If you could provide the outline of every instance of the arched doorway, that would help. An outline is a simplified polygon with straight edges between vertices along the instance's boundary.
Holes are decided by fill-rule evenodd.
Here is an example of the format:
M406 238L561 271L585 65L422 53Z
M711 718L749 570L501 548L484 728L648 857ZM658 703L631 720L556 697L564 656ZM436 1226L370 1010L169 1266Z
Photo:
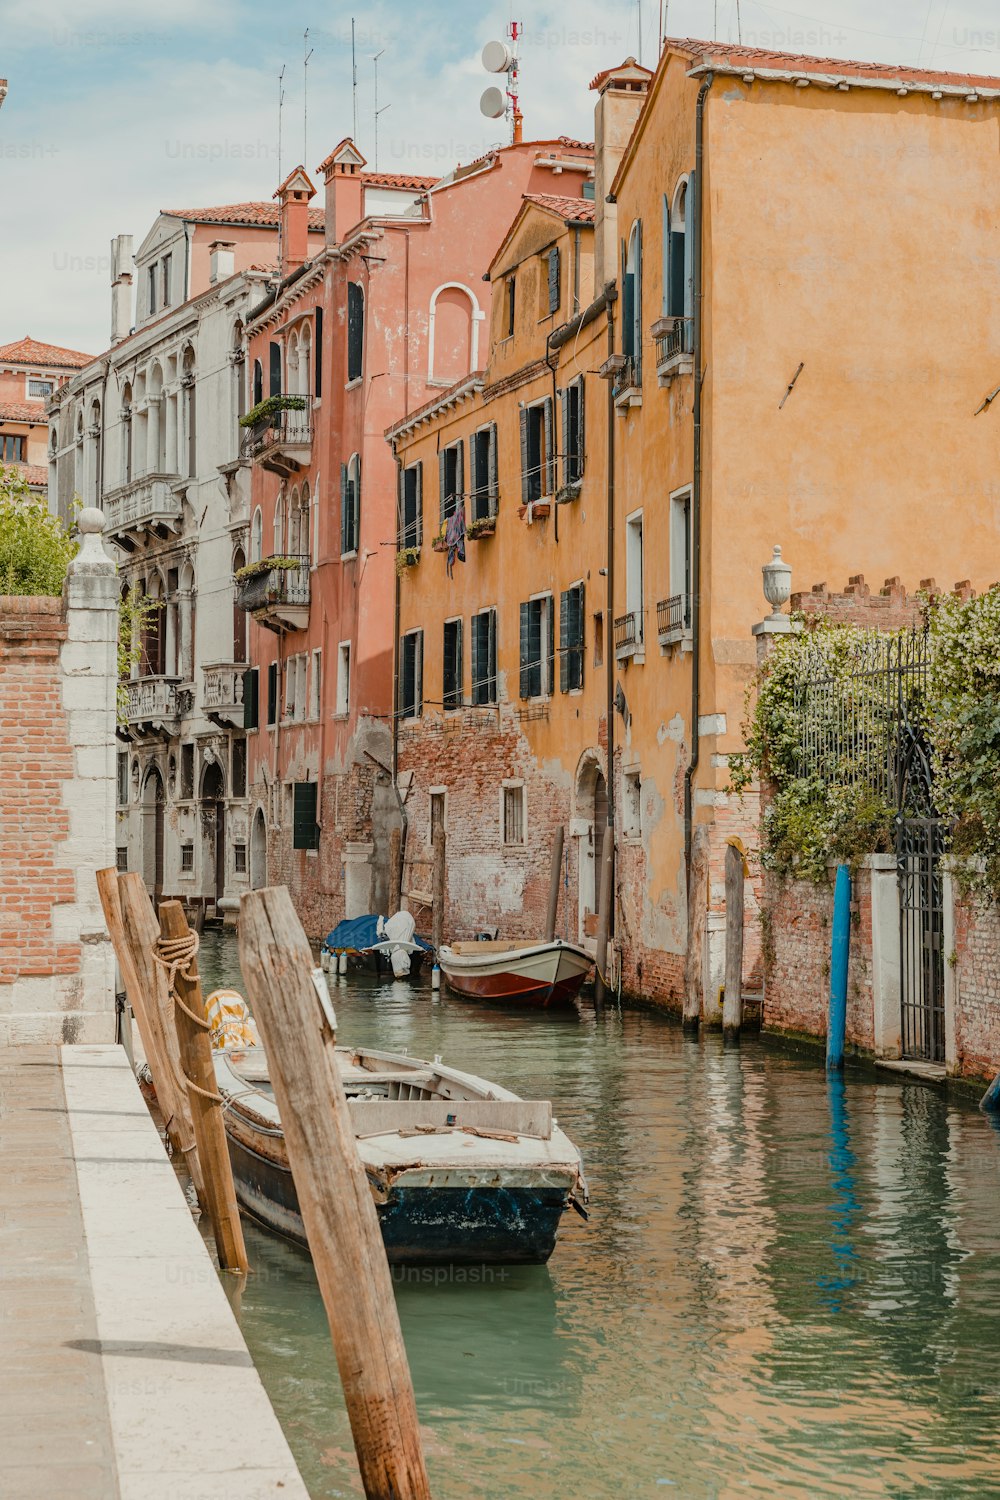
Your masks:
M598 870L608 818L608 796L607 785L601 766L592 752L584 757L578 772L576 795L577 817L582 828L579 840L578 883L579 938L596 938L596 924L599 893L599 881Z
M224 780L221 765L214 759L206 767L202 778L201 807L203 852L202 872L202 892L207 897L215 897L216 911L225 891L226 863Z
M165 797L163 781L159 770L154 766L148 774L143 788L142 803L142 831L143 877L146 885L156 899L162 894L164 881L164 837Z
M261 889L267 885L267 842L265 816L262 809L258 809L254 817L251 832L250 859L250 880L252 889Z

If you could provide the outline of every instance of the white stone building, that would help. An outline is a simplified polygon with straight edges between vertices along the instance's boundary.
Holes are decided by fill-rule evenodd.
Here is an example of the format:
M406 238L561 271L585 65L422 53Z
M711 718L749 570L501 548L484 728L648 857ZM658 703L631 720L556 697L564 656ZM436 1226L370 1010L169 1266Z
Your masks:
M247 315L270 284L277 255L277 206L266 202L160 214L134 258L136 308L132 327L133 264L131 236L119 236L112 244L112 346L57 392L49 405L49 506L67 514L75 496L104 510L107 538L118 554L121 592L134 588L157 604L143 633L141 659L126 686L117 769L117 858L119 869L139 870L153 893L181 898L215 916L236 911L240 894L248 885L248 813L242 677L246 667L246 614L234 608L234 572L248 559L249 465L241 456L241 418L252 399L246 368L244 331Z

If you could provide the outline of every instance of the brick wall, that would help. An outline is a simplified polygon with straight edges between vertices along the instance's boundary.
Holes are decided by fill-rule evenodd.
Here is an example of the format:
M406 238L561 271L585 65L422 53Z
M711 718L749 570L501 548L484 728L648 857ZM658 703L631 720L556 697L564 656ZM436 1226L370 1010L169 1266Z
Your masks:
M63 598L0 597L0 1043L106 1042L114 1039L114 962L96 888L95 871L114 863L116 646L118 607L116 568L101 545L102 513L87 509L80 514L81 548L69 571Z
M954 914L954 950L944 956L950 970L948 980L954 1007L954 1058L949 1060L952 1071L961 1075L991 1080L1000 1069L1000 914L995 907L985 909L957 900Z

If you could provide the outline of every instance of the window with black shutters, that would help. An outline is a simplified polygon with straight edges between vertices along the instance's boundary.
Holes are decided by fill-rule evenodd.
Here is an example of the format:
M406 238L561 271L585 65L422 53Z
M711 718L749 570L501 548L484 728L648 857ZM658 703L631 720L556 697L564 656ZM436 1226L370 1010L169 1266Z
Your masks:
M363 366L364 322L364 293L360 284L349 281L347 289L347 381L351 382L361 377Z
M280 343L273 341L269 343L269 396L281 395L282 383L282 363Z
M473 704L491 704L497 702L497 657L496 632L497 612L494 607L473 615L471 622L471 695Z
M129 782L128 752L117 754L117 804L120 808L128 804Z
M470 519L474 521L488 518L496 515L498 507L497 434L496 424L490 424L472 434L470 438Z
M246 741L241 738L232 741L232 773L231 780L233 797L240 798L245 797L247 780L247 748Z
M268 667L267 721L268 725L273 725L277 722L278 700L278 667L276 662L271 662Z
M319 848L319 828L317 822L317 782L298 782L293 784L293 848L310 850Z
M522 487L522 504L528 504L553 494L555 487L555 459L553 439L553 409L551 396L522 410L520 416Z
M400 550L420 547L422 539L422 463L419 462L402 470L400 482L400 521L398 537L398 546Z
M180 782L180 796L181 800L194 798L194 746L191 742L181 745Z
M506 328L507 337L513 337L515 330L516 298L516 283L515 278L512 274L506 281L506 309L507 313Z
M552 247L549 251L547 257L547 303L549 315L556 312L560 305L560 279L561 259L559 247Z
M259 724L259 672L257 668L250 668L243 675L244 729L256 729Z
M546 595L520 604L520 695L522 699L550 696L552 690L554 657L554 622L551 595Z
M252 384L252 405L255 406L260 404L263 399L263 368L260 360L255 360L253 365Z
M440 524L443 529L448 519L457 508L463 492L463 443L459 442L439 451L439 513Z
M423 631L415 631L404 635L401 642L400 661L400 696L399 711L402 719L419 717L422 710L422 685Z
M462 682L463 672L462 649L462 620L449 620L444 623L443 648L443 706L445 710L453 710L462 707Z
M561 392L563 424L563 484L567 487L575 485L581 481L584 470L584 377L581 376Z
M584 586L582 582L561 593L560 600L560 691L565 692L583 688L584 649Z

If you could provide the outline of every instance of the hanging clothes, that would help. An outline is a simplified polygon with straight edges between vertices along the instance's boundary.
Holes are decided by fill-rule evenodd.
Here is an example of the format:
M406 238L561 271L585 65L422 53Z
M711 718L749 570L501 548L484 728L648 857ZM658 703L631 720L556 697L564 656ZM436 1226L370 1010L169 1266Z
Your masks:
M466 539L466 528L464 502L459 500L454 511L448 520L446 532L447 564L447 571L449 578L453 576L453 568L456 557L464 563L466 559L465 543Z

